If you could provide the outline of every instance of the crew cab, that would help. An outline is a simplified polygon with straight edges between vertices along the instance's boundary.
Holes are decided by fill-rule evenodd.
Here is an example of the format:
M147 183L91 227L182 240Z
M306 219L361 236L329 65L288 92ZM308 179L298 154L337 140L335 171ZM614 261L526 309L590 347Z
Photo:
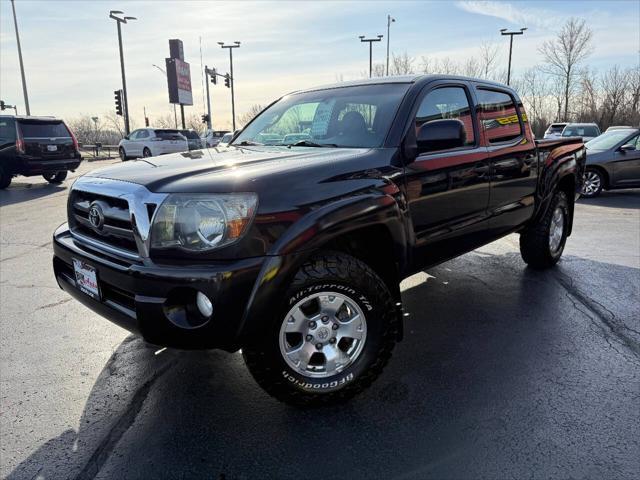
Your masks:
M225 150L208 149L106 167L79 178L69 192L68 221L54 232L54 271L59 286L88 308L155 344L165 347L240 350L254 379L274 397L299 406L342 402L365 389L381 372L403 332L403 313L399 282L410 275L514 232L519 233L522 257L531 268L550 268L559 260L572 229L574 201L582 186L586 151L580 138L535 141L520 99L509 86L465 77L431 75L381 78L339 84L291 93L272 103L244 128ZM281 138L283 143L263 145L263 138ZM284 137L301 134L299 141L284 144Z
M48 182L56 184L62 182L66 179L68 171L75 171L79 166L82 160L77 141L74 135L63 120L53 117L0 115L0 189L6 189L10 184L13 177L18 175L29 176L42 175Z

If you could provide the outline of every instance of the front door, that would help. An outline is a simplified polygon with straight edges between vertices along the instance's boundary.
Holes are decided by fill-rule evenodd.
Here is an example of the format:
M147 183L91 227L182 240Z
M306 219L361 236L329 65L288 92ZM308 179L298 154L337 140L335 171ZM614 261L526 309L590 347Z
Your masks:
M614 153L614 187L621 188L640 185L640 135L639 135L624 143L626 145L630 144L635 146L635 150L626 150L622 151L619 147Z
M489 170L486 148L480 146L477 123L475 119L472 99L466 83L454 84L439 84L431 87L419 103L414 126L417 130L426 123L443 119L458 119L465 125L466 141L462 147L442 150L419 151L415 161L405 167L405 185L415 240L414 261L417 266L433 264L472 248L482 243L482 233L487 227L487 208L489 197Z

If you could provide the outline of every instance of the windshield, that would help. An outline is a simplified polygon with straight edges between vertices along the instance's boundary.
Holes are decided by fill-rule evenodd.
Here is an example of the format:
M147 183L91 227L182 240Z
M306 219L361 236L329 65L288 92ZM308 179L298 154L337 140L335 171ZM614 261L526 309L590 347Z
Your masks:
M181 140L183 136L178 130L170 129L156 129L155 132L156 137L160 138L163 140Z
M600 134L596 126L568 126L563 130L562 135L564 137L578 136L587 137L596 137Z
M628 130L615 130L607 132L585 143L585 147L590 150L607 150L612 148L622 142L630 136L632 132Z
M231 140L233 135L230 133L228 133L224 135L223 136L221 139L222 144L223 143L227 143Z
M380 84L337 88L288 95L264 111L234 139L233 144L237 145L242 143L268 145L293 145L301 142L301 146L374 147L381 147L401 101L409 86L408 84Z

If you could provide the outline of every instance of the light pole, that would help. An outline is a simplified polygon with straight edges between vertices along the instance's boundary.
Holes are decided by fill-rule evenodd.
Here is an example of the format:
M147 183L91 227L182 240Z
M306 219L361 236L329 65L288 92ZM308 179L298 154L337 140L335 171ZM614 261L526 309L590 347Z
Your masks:
M176 130L178 128L177 115L176 105L174 104L173 103L174 115L174 120ZM166 71L162 68L159 66L155 64L152 64L152 66L158 69L165 77L166 78L167 76Z
M233 59L232 52L234 48L239 48L241 42L235 40L234 44L225 45L224 42L218 42L222 49L226 48L229 49L230 61L230 74L231 92L232 114L232 119L233 131L237 130L236 129L235 112L234 87L235 81L234 77L233 68Z
M19 60L21 73L23 92L25 104L26 114L30 116L30 109L27 91L26 80L25 75L19 35L15 7L14 0L11 0L14 22Z
M395 22L396 20L389 15L387 17L387 41L386 62L386 75L389 76L389 57L390 37L390 27L391 23Z
M507 29L501 29L500 31L502 36L509 35L510 37L509 58L508 62L507 85L511 84L510 83L511 63L512 56L513 36L516 35L522 35L527 28L525 27L517 31L507 31Z
M111 10L109 14L109 18L114 19L117 23L117 27L119 46L119 50L121 67L123 90L124 109L125 119L125 135L129 135L130 131L130 125L128 105L128 101L126 83L125 70L123 52L121 28L121 24L126 23L130 20L136 20L136 17L126 16L122 18L115 15L123 15L122 11Z
M98 125L99 117L95 116L91 117L91 118L94 123L95 137L95 142L97 142L98 138Z
M380 42L383 37L383 35L378 35L377 38L370 38L368 39L364 37L366 36L359 36L359 37L362 43L367 42L369 43L369 76L371 79L372 75L372 46L373 42Z

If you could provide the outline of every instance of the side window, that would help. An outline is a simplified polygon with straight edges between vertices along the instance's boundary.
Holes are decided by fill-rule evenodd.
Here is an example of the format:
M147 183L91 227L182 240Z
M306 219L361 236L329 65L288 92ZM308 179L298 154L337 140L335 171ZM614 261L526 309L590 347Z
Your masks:
M489 143L493 144L513 140L519 137L523 134L520 122L516 111L516 107L511 96L505 93L491 90L478 89L477 93L479 104L479 113L485 134Z
M142 139L150 137L149 136L149 132L146 130L139 130L137 136L137 138L138 140Z
M130 134L129 137L130 140L136 140L138 135L140 131L138 130L136 130Z
M628 142L627 143L635 144L635 146L636 150L640 150L640 135L639 135L634 138L633 138Z
M429 92L422 101L416 115L415 123L416 133L425 124L438 120L447 119L458 119L463 123L466 136L464 145L469 146L474 144L475 140L472 116L468 99L464 87L442 87Z

